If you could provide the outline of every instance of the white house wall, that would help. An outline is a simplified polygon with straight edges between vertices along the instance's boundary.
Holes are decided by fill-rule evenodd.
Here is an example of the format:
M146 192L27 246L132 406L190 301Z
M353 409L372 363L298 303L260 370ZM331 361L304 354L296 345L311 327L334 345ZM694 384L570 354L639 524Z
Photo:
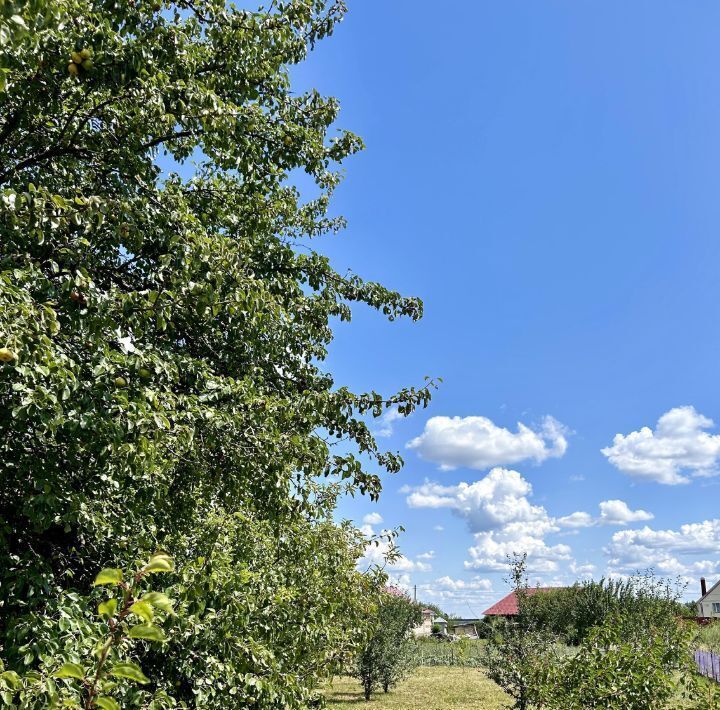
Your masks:
M718 585L708 593L706 597L702 599L702 601L697 603L698 616L705 617L720 618L720 585ZM716 610L713 610L713 604L716 604Z

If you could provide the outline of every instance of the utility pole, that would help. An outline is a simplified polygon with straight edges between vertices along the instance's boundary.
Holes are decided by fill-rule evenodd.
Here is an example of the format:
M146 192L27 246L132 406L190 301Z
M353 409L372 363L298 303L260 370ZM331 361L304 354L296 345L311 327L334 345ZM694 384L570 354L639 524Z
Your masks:
M414 602L417 603L417 586L415 583L414 588Z

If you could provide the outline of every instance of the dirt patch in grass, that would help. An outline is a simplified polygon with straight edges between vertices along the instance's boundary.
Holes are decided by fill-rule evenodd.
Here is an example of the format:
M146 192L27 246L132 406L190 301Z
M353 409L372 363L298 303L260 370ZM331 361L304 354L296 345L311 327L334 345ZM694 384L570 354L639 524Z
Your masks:
M427 667L419 669L408 679L387 694L380 692L374 694L370 702L365 703L361 687L357 680L350 678L337 678L327 690L328 707L334 710L341 710L353 706L364 706L379 710L467 710L504 710L510 706L508 696L480 670L472 668Z

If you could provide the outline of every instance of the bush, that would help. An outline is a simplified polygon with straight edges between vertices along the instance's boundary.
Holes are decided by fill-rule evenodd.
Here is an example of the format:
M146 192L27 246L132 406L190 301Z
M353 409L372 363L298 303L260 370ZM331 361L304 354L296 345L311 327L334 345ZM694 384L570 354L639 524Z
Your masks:
M720 653L720 621L716 621L703 626L698 627L697 633L695 639L695 643L697 647L706 650L712 651L716 653Z
M540 592L527 597L524 607L524 618L536 628L540 628L560 637L568 644L577 645L583 641L591 629L604 623L608 617L621 611L629 611L637 607L637 613L646 613L649 602L658 603L661 599L663 605L670 607L669 611L681 616L685 608L677 599L677 595L666 582L655 579L650 572L626 580L602 579L598 581L591 580L569 587Z
M366 700L370 699L372 693L379 685L386 692L404 678L415 665L416 656L415 641L410 632L422 621L422 608L404 595L391 592L382 595L377 614L374 634L358 658L355 670L355 674L362 683Z
M498 622L491 627L485 652L485 660L488 676L504 689L514 700L513 708L524 710L531 707L536 702L542 687L541 679L546 668L552 665L555 648L555 638L545 630L537 626L534 619L526 614L527 603L529 599L526 572L526 555L509 557L510 571L509 581L512 585L518 600L519 612L515 619L508 622Z
M657 617L648 619L643 618L631 609L607 617L602 625L592 628L580 645L577 653L568 657L564 662L547 667L538 696L546 707L559 710L586 710L590 708L606 708L610 710L651 710L668 707L668 703L678 692L679 683L691 680L689 645L690 633L670 615L661 622Z

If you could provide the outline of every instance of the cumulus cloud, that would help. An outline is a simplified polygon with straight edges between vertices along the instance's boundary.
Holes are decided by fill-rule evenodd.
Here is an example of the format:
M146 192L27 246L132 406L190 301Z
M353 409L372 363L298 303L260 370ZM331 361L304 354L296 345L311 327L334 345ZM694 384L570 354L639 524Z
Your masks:
M720 548L720 518L682 525L678 530L656 530L647 526L634 530L622 530L614 533L605 551L609 558L609 565L611 572L632 572L652 567L658 572L665 575L700 574L712 574L720 568L720 562L717 558Z
M378 512L374 512L368 514L363 517L363 523L366 525L375 525L380 524L384 521L382 517Z
M590 527L597 525L624 525L634 522L648 521L654 518L653 514L643 510L631 510L625 501L615 499L599 502L600 515L595 519L588 513L579 511L556 519L555 522L561 527L575 529Z
M435 586L439 588L452 591L467 590L492 590L492 583L489 579L476 576L469 580L453 579L448 576L444 576L435 580Z
M434 558L435 554L436 553L433 550L417 555L417 559L420 560L429 560Z
M561 527L574 528L572 529L590 527L594 525L595 521L591 515L585 512L574 512L572 514L558 518L557 522Z
M649 426L625 435L619 433L615 435L612 446L602 449L602 453L621 471L637 478L669 485L675 485L689 482L689 476L706 476L718 474L717 465L720 455L720 435L709 434L706 430L714 426L712 420L700 414L691 406L673 408L661 416L654 431Z
M409 506L415 508L448 508L467 521L472 531L498 527L511 522L524 521L545 521L548 515L542 506L533 506L527 498L532 492L532 486L519 472L498 467L493 469L483 479L470 483L462 482L454 486L446 486L428 481L416 488L404 488L403 492L409 493L407 500Z
M470 559L464 562L465 568L490 572L507 570L507 557L516 554L527 553L527 570L532 573L545 573L558 571L558 562L571 560L571 548L564 544L548 545L543 538L545 533L552 530L538 530L524 524L510 524L499 530L475 533L475 543L468 551Z
M418 596L424 600L433 601L440 604L450 611L466 616L469 612L474 616L491 603L496 600L497 592L493 591L491 580L475 576L467 580L461 579L454 579L448 576L443 576L431 582L418 585ZM477 604L477 609L473 608Z
M433 528L434 531L439 532L440 532L444 531L444 526L440 525L435 525Z
M416 450L422 458L439 464L442 470L450 470L460 467L483 469L529 460L540 463L550 457L561 457L567 449L567 429L552 417L546 415L538 428L533 429L519 422L516 433L496 425L488 418L480 416L456 417L436 416L427 420L423 433L408 443L407 448Z
M560 527L548 514L544 507L530 503L533 486L517 471L496 467L480 480L470 483L462 482L454 486L445 486L428 481L416 488L404 488L409 506L417 508L447 508L466 521L471 531L475 533L474 544L468 551L470 558L464 564L466 569L489 571L505 571L507 567L507 556L516 553L528 552L528 568L533 572L555 572L558 567L558 561L570 559L570 548L566 545L547 545L544 539L546 535L559 531Z
M599 505L600 511L599 521L601 524L622 525L633 522L647 521L654 518L653 514L644 510L640 509L634 511L630 509L626 502L615 499L601 502Z
M419 559L413 560L403 555L396 558L392 563L388 563L386 559L391 547L389 543L384 540L379 540L377 545L373 543L367 545L365 549L364 555L359 561L357 566L361 569L366 569L373 566L384 568L390 573L409 572L428 572L432 570L432 565Z
M589 563L578 564L574 561L569 564L569 569L572 574L578 577L582 577L591 578L596 570L596 565Z

